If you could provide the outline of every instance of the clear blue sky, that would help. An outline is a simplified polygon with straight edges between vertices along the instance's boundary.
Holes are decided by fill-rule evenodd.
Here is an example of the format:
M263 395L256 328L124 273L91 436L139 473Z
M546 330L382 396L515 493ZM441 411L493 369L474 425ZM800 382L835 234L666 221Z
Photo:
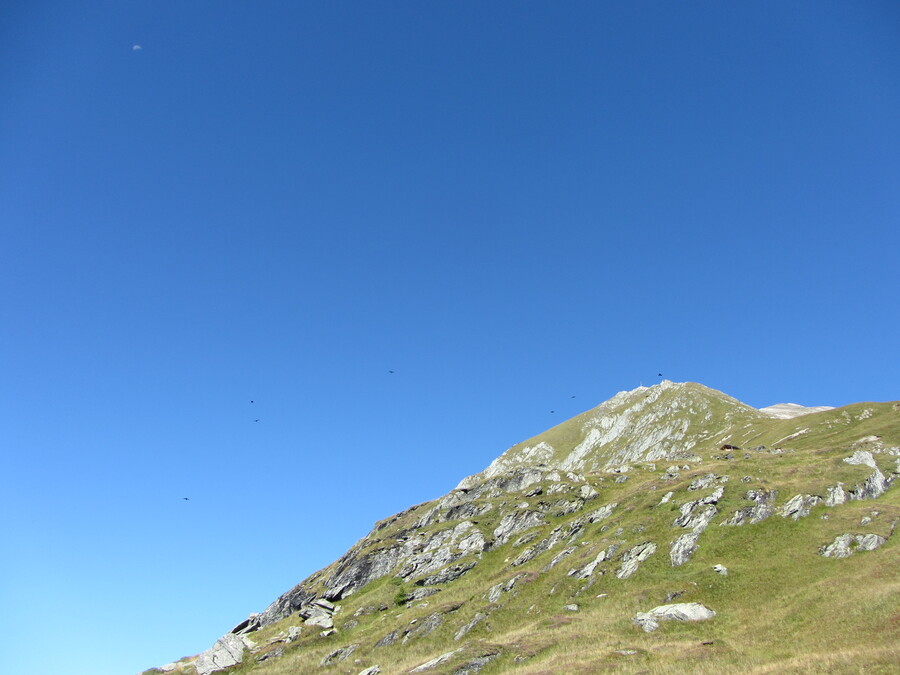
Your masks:
M444 493L512 445L623 390L666 379L699 381L758 407L784 401L823 406L899 398L900 4L893 2L472 2L4 1L0 11L0 446L3 453L0 611L4 671L20 675L128 675L204 649L233 625L342 553L380 518Z

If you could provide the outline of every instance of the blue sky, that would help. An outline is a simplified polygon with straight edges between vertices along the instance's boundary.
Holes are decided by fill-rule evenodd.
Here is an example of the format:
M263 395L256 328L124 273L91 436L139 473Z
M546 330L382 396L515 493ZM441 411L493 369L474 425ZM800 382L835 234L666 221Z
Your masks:
M509 447L624 390L666 379L699 381L758 407L784 401L817 406L896 398L900 189L900 6L894 2L509 2L47 2L4 1L0 31L0 445L3 449L0 631L8 642L3 670L37 675L134 673L203 650L233 625L342 553L380 518L444 493Z

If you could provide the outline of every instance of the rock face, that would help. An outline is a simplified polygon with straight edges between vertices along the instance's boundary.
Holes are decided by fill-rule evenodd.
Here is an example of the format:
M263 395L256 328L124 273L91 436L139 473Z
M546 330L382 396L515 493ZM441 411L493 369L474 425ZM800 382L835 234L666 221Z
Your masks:
M208 650L202 653L195 662L195 667L198 675L208 675L241 663L244 655L245 645L240 637L231 633L228 633L221 638Z
M703 605L698 603L680 603L659 606L652 609L648 612L639 613L633 618L633 623L639 626L646 632L651 632L659 628L659 622L668 620L687 621L701 621L713 618L716 613Z

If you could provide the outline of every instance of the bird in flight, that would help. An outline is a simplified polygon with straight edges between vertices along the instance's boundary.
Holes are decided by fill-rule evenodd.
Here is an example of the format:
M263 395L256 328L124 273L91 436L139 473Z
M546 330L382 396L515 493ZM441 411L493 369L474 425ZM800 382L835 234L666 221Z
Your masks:
M662 377L663 376L662 373L658 373L658 377Z
M254 403L254 400L251 400L250 402L251 404Z
M552 414L556 412L553 410L550 411L551 415Z
M191 500L187 497L183 497L183 500L187 501Z
M573 399L577 397L575 395L571 395L573 396L571 396L569 397Z
M394 374L395 371L391 370L387 371L390 373L388 374Z
M259 422L261 420L259 419L254 419L253 421L255 422Z

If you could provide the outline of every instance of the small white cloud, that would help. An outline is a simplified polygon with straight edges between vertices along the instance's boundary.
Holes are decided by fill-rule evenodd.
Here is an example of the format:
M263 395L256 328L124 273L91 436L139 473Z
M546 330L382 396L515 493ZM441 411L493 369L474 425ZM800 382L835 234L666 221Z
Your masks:
M132 46L132 50L135 51L137 51L142 50L142 46L139 44L133 44Z

